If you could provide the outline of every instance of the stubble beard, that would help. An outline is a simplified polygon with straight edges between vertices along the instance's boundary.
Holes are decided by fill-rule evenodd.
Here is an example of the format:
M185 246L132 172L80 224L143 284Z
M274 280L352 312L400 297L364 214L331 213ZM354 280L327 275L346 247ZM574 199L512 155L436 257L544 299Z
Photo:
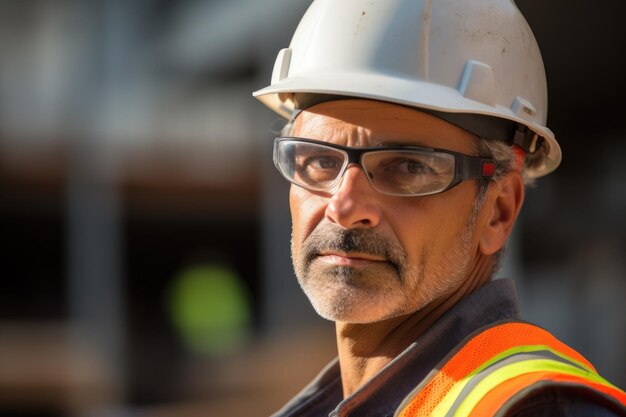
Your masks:
M300 285L318 314L327 320L356 323L370 323L412 313L423 308L433 301L460 287L465 279L467 267L471 259L471 245L475 216L471 215L463 229L457 236L447 253L434 264L431 255L432 244L423 249L417 264L408 264L408 254L397 239L383 234L375 229L358 228L346 230L323 220L300 245L299 251L295 251L296 242L292 239L291 246L294 269ZM364 253L384 258L388 262L376 263L370 269L328 265L318 260L317 255L321 252L331 250Z

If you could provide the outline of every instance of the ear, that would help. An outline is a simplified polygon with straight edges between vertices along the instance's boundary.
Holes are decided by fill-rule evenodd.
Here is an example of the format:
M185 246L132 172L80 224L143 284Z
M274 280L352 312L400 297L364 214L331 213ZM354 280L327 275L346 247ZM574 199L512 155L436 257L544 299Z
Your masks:
M523 204L525 188L521 173L514 170L490 185L485 203L484 212L486 216L483 222L483 226L479 241L479 250L486 255L490 255L496 252L504 246L506 241L512 230Z

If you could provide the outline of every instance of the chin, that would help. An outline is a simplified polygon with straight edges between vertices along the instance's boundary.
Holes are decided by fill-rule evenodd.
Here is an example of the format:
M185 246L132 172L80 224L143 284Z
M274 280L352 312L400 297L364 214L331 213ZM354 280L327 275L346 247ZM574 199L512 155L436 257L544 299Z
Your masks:
M402 315L404 312L397 309L390 308L397 304L387 297L380 299L369 294L358 294L358 290L352 289L341 294L315 294L315 291L305 291L312 305L317 313L323 318L331 321L348 323L361 324L374 323Z

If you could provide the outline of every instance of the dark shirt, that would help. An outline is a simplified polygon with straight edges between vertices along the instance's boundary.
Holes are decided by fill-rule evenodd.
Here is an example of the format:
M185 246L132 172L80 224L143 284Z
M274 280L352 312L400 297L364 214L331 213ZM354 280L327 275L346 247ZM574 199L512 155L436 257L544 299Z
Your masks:
M355 393L343 399L340 371L337 359L333 360L310 384L272 417L326 417L369 416L392 417L405 397L463 340L478 329L499 321L519 319L519 303L514 281L501 279L491 282L475 291L454 306L402 353L394 359ZM600 398L591 397L573 389L550 388L533 395L506 414L511 417L573 417L592 416L603 417L626 416L626 411Z

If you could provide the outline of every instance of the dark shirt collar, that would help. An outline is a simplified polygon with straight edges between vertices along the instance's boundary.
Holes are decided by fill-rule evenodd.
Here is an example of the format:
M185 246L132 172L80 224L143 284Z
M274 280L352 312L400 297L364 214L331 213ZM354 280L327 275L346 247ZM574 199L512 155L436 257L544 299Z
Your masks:
M479 329L496 322L508 320L519 319L519 302L514 282L506 278L493 281L478 289L460 301L435 322L427 331L355 393L343 400L339 366L336 359L329 364L307 387L273 417L295 416L304 417L363 415L391 416L402 400L407 395L465 338Z

